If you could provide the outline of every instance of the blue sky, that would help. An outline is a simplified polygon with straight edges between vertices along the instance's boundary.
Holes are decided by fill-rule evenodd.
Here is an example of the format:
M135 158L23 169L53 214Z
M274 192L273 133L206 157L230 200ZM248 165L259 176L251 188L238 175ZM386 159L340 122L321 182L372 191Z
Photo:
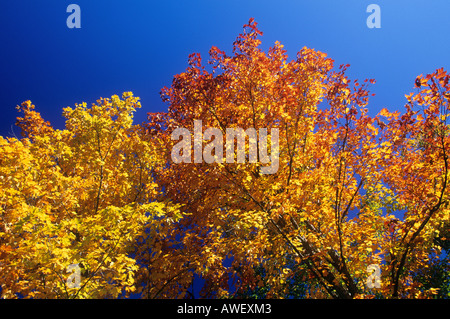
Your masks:
M325 52L339 64L350 64L349 76L358 79L375 78L377 83L370 88L377 95L369 100L369 110L373 116L383 107L402 110L405 103L404 95L412 91L415 77L420 74L430 73L441 66L450 71L450 0L419 1L411 0L382 1L346 0L277 1L243 0L222 1L214 0L191 1L57 0L17 0L1 2L0 9L0 105L2 113L0 120L0 135L12 136L11 126L17 115L15 106L30 98L39 112L57 128L63 128L62 108L84 101L90 104L100 97L107 97L127 91L132 91L141 98L143 108L136 113L136 122L144 121L147 112L167 110L167 106L162 103L159 94L161 87L170 85L173 75L184 71L187 65L187 56L193 52L200 52L205 59L212 44L231 54L232 43L250 18L254 17L263 33L262 46L266 50L277 40L284 44L292 60L304 45ZM366 8L373 2L381 7L381 29L368 29ZM68 4L79 4L81 11L81 29L69 29L66 24ZM14 128L16 135L21 131Z

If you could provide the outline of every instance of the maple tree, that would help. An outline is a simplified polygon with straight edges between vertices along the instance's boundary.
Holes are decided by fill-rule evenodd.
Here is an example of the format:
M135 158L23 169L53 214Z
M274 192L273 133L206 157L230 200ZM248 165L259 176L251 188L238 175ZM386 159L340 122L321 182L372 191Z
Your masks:
M67 298L114 298L134 293L143 298L189 298L189 288L197 276L205 280L200 296L210 298L275 297L330 298L429 298L438 294L437 287L425 283L447 241L449 219L448 200L448 166L450 75L442 69L415 79L416 92L408 95L404 114L383 109L375 118L368 115L369 87L375 80L353 81L346 75L349 65L334 66L334 61L321 52L304 47L291 62L282 44L277 42L266 53L260 47L262 33L251 18L234 43L232 56L216 47L210 48L208 66L203 65L199 54L190 54L188 70L175 76L171 86L162 89L162 99L168 103L168 112L149 113L146 123L133 124L133 112L140 107L139 99L129 92L98 101L89 108L85 103L64 109L66 127L62 130L55 129L36 112L29 100L18 109L25 114L16 121L23 134L22 138L0 138L0 280L2 297ZM245 145L246 161L231 163L220 157L220 150L211 146L216 139L224 139L218 145L225 145L227 129L267 129L267 141L272 140L275 128L279 132L277 147L269 143L266 150L279 161L276 172L267 175L261 170L269 164L261 160L262 141L257 141L257 161L250 161L250 137ZM201 152L217 156L213 162L173 162L173 149L178 142L171 134L179 127L193 132L197 120L202 120L202 132L214 127L223 134L212 136L203 135ZM82 270L81 286L77 288L68 287L66 270L70 264L79 264ZM381 267L381 288L367 288L367 267L375 264Z
M182 204L187 215L181 220L185 258L193 270L207 280L202 292L205 297L232 297L262 286L268 287L263 296L278 297L286 295L289 284L296 275L305 272L304 280L311 283L305 297L324 298L359 298L379 296L392 297L429 297L436 289L423 290L412 275L419 269L431 265L433 253L438 254L440 248L432 243L438 229L448 217L447 204L447 142L448 74L442 70L419 81L424 89L429 81L441 84L419 92L414 98L423 108L421 116L409 106L403 116L383 109L377 117L369 117L367 108L369 95L368 87L375 80L353 81L346 76L347 64L334 71L332 60L316 50L304 48L290 62L282 45L278 42L266 53L259 49L261 32L252 18L234 43L232 57L214 46L210 51L209 68L203 65L199 54L190 54L188 70L175 76L171 87L162 89L162 96L169 106L167 113L149 114L148 132L162 141L169 165L157 173L157 181L165 188L165 195L174 202ZM213 163L173 163L170 152L176 142L170 134L178 127L194 130L194 120L202 119L203 127L219 128L225 137L227 128L278 128L280 133L279 146L279 171L270 175L261 174L262 163L226 163L220 160ZM382 287L376 291L366 288L367 266L377 263L382 269ZM203 146L210 142L206 137Z
M161 163L158 155L148 142L144 143L140 137L138 126L132 125L133 112L140 107L139 100L130 93L124 93L121 100L118 96L99 100L89 108L85 102L73 108L65 108L66 127L62 130L56 130L43 120L30 101L24 102L19 109L24 115L18 119L17 124L22 130L23 139L0 137L0 201L1 209L0 232L0 277L2 297L51 298L115 298L120 295L140 291L135 282L139 276L139 265L130 253L135 251L136 242L141 238L147 238L148 242L159 240L157 235L149 239L149 234L165 227L182 216L177 207L164 200L158 201L158 191L152 177L153 168ZM67 281L68 276L67 269L70 264L78 264L81 270L81 279L79 287L71 287Z
M381 139L384 145L379 152L380 160L383 164L384 175L383 179L388 186L395 191L395 203L405 210L403 218L390 225L390 242L386 247L386 258L389 262L389 274L386 279L393 287L392 295L396 297L406 293L412 296L421 296L421 291L417 288L418 283L412 276L416 271L429 268L433 250L437 255L442 248L433 241L442 232L448 231L449 212L448 207L448 157L449 137L448 116L450 109L449 101L450 95L449 74L441 68L426 76L418 76L415 82L418 92L407 95L406 113L400 116L399 112L392 113L384 109L379 114L387 119L389 123L379 122L384 129ZM406 281L412 283L405 286Z

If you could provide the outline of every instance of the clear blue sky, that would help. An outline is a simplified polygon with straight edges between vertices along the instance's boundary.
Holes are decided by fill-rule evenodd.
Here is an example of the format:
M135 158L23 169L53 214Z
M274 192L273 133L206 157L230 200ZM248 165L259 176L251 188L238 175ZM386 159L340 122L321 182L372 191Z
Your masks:
M1 2L0 10L0 135L12 136L11 126L17 115L15 106L30 98L45 118L58 128L63 128L62 108L84 101L90 104L100 97L107 97L127 91L132 91L141 98L143 108L136 113L136 121L141 122L149 111L164 111L168 107L160 101L159 92L164 85L170 86L173 75L185 71L188 54L199 51L205 59L211 46L215 45L231 54L232 43L250 17L254 17L264 34L262 47L267 50L277 40L284 44L292 60L304 45L325 52L339 64L350 63L349 76L360 79L374 78L378 81L371 90L378 95L370 99L369 108L373 116L382 108L401 109L405 102L404 95L413 90L414 79L419 74L432 72L441 66L450 71L450 0L417 1L411 0L380 1L350 0L271 1L251 0L156 1L122 0L15 0ZM68 29L66 8L71 2L81 6L81 29ZM381 29L368 29L366 8L371 2L381 6ZM16 135L21 130L15 128Z

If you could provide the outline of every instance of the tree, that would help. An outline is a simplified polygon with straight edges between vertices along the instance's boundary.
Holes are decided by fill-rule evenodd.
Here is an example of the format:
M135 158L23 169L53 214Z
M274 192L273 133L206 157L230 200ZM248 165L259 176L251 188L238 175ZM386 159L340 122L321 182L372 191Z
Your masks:
M190 296L193 281L200 276L205 282L200 296L212 298L264 298L279 297L312 298L434 298L448 295L448 254L449 197L448 180L450 74L441 69L415 80L415 92L408 95L404 113L384 109L375 117L368 116L369 86L375 80L353 81L346 75L349 64L334 68L334 61L321 52L303 47L291 62L279 41L265 53L260 47L262 33L252 18L235 41L231 57L216 47L210 49L208 66L203 65L199 54L190 54L188 70L175 76L171 86L163 88L161 96L168 104L168 112L149 113L147 122L133 126L133 112L140 107L139 99L129 92L106 99L102 98L88 108L86 102L64 110L65 130L55 129L36 112L30 101L23 102L17 124L22 130L22 139L0 137L0 278L2 297L51 298L117 298L135 293L142 298L184 298ZM370 288L366 283L372 265L381 267L381 287ZM68 269L75 264L82 272L79 286L68 285Z
M132 125L133 113L140 105L139 100L130 93L123 93L122 100L117 96L99 100L89 108L85 102L73 108L65 108L66 127L62 130L56 130L37 113L30 101L24 102L19 109L25 115L17 120L17 124L22 130L23 139L0 137L0 208L0 277L2 297L49 298L113 298L133 292L140 292L135 281L142 269L132 255L138 242L145 238L148 247L156 243L167 228L182 215L176 206L165 200L158 200L159 192L152 176L155 167L162 163L151 144L142 140L139 126ZM80 286L72 287L68 282L68 267L75 264L81 269ZM164 230L160 236L148 237L157 230Z
M407 108L407 113L398 120L398 114L383 110L375 119L367 115L368 87L375 80L353 81L346 76L347 64L334 71L333 61L323 53L307 48L302 49L295 60L289 61L282 45L278 42L266 53L259 48L261 32L252 18L235 41L232 57L214 46L210 51L209 70L203 65L199 54L190 54L188 70L175 76L171 87L162 89L162 95L169 107L167 113L149 114L147 132L161 141L161 152L165 154L167 166L157 172L157 180L170 200L183 206L184 216L179 225L184 229L181 241L188 249L182 253L193 270L205 278L204 297L230 297L230 277L240 293L245 295L248 287L256 287L262 282L271 289L264 291L265 297L278 297L287 295L286 282L306 269L311 285L309 296L314 298L415 297L417 282L406 274L430 264L429 255L438 248L433 244L433 231L447 218L447 134L444 126L448 104L448 76L441 69L436 76L441 86L423 97L429 104L423 112L428 116L412 120L413 111ZM226 133L229 128L257 131L262 128L279 130L279 170L273 174L262 174L262 161L251 162L248 155L245 163L230 163L220 156L221 152L216 145L226 145ZM177 143L172 134L178 127L194 132L196 120L202 120L203 135L208 127L220 130L213 142L208 136L193 146L217 158L211 163L195 163L195 155L183 149L183 156L190 160L174 163L172 150ZM376 293L366 287L367 267L377 263L382 269L382 286ZM245 149L248 154L252 140L250 136ZM401 211L406 211L403 220L398 219ZM420 296L429 296L430 291L421 292ZM387 124L382 121L385 114L389 117ZM257 145L259 152L264 144L260 141ZM223 263L232 258L231 267ZM415 99L422 102L420 93Z
M384 173L383 180L395 193L396 201L405 211L403 219L396 222L391 229L391 243L386 249L386 258L389 262L389 275L386 279L392 287L392 297L404 295L411 297L421 297L420 283L411 276L418 271L426 269L434 262L433 255L439 255L442 248L433 241L441 232L448 228L449 211L448 206L448 172L449 130L448 123L450 90L449 81L450 76L442 69L438 69L434 73L417 77L415 84L418 93L407 95L406 113L400 117L399 112L391 113L385 109L379 114L388 118L388 124L380 123L384 128L382 148L380 152ZM407 286L404 282L411 282Z
M419 269L414 275L418 277L418 281L421 283L424 290L434 289L435 294L433 298L450 298L450 255L449 257L450 249L450 228L447 222L447 225L444 224L442 228L438 229L439 235L435 238L434 243L438 245L443 251L439 257L439 259L428 267L423 269Z

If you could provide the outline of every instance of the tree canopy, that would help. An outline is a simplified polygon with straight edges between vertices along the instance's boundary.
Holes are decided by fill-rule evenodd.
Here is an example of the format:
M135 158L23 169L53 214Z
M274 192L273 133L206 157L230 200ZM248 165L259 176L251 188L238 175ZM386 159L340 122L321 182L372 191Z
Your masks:
M432 298L448 292L448 259L440 260L443 250L448 249L449 201L448 179L450 75L442 69L416 79L414 92L406 96L406 104L402 111L381 110L376 116L369 116L369 87L375 79L361 81L347 77L348 65L334 66L334 61L321 51L303 47L292 61L278 41L265 53L260 47L262 33L252 18L234 43L231 56L212 46L206 66L198 54L190 54L186 71L174 76L171 86L162 88L161 95L168 106L167 112L148 114L148 121L133 125L133 113L142 105L131 92L100 99L90 107L84 103L64 109L65 129L55 129L39 115L29 100L17 108L23 114L15 123L22 129L22 138L0 138L0 274L1 296L7 298L108 298L127 297L132 293L143 298L188 298L190 286L197 276L205 280L200 296L208 298L260 297L269 298ZM194 152L181 153L191 161L174 162L173 151L178 142L172 134L179 127L193 133L200 119L202 138L188 141ZM233 138L229 149L226 142L231 129L258 132L260 138L249 136L244 144L245 161L240 161L235 151L239 145ZM67 284L67 267L76 263L81 269L81 284L75 288ZM379 289L366 286L369 265L378 265L381 270ZM263 169L271 164L264 159L264 151L277 161L277 169L268 174ZM195 161L196 152L211 155L213 161ZM250 161L251 147L256 147L256 158Z

